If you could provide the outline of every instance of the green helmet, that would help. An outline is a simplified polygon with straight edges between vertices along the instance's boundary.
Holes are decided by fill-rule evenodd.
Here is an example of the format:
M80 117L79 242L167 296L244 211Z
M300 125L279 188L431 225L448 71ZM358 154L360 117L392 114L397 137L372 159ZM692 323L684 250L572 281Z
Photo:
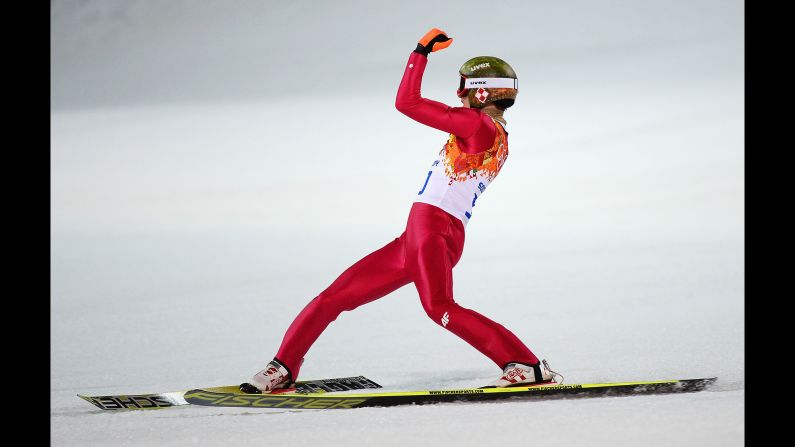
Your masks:
M493 103L504 110L513 105L518 91L518 79L512 67L503 60L492 56L479 56L466 61L459 70L460 82L457 93L459 97L468 96L471 108L480 108Z

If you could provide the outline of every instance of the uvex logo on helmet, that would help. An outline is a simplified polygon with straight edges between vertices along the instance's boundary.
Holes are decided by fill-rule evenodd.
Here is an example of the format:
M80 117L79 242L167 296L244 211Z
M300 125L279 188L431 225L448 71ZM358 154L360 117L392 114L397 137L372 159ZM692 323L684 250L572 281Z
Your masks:
M475 71L482 68L490 67L490 63L489 62L486 62L475 65L471 67L470 68L471 71Z

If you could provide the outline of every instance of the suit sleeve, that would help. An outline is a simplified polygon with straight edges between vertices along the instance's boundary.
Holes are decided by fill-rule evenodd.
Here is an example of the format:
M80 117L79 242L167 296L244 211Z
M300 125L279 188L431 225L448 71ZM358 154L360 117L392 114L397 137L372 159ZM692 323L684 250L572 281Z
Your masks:
M496 127L489 116L476 109L461 107L450 107L439 102L423 98L421 94L422 77L427 63L427 57L413 51L407 63L398 91L395 104L397 110L416 121L439 130L455 135L462 151L469 153L475 153L482 152L492 146L496 133Z

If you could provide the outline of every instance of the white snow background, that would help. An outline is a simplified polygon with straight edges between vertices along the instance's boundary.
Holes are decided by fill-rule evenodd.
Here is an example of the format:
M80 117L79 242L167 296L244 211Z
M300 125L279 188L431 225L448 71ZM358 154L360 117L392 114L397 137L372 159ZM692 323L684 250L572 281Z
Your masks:
M744 443L744 3L718 0L423 2L55 0L51 4L51 310L51 436L53 445L313 445L336 446L406 445L679 446L730 446ZM401 234L414 196L446 135L410 120L394 109L394 98L406 60L420 37L434 25L448 32L455 43L430 57L422 94L454 106L460 63L476 55L496 55L508 61L519 74L520 90L516 105L507 112L511 145L507 164L474 210L463 257L454 272L456 300L506 325L572 383L720 377L714 389L694 394L532 402L522 401L324 411L216 409L190 406L151 412L105 413L76 398L76 394L148 393L245 382L273 356L292 317L349 265ZM311 349L302 370L303 379L365 374L391 391L481 386L500 373L488 359L426 317L411 284L380 300L340 316Z

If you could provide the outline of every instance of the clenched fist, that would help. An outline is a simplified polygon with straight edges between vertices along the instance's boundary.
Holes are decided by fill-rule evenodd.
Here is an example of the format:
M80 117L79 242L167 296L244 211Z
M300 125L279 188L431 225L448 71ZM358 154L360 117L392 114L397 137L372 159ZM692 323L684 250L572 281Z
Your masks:
M424 35L419 41L415 50L414 51L426 56L431 52L437 51L446 48L452 43L453 39L448 37L445 32L436 28L433 28Z

